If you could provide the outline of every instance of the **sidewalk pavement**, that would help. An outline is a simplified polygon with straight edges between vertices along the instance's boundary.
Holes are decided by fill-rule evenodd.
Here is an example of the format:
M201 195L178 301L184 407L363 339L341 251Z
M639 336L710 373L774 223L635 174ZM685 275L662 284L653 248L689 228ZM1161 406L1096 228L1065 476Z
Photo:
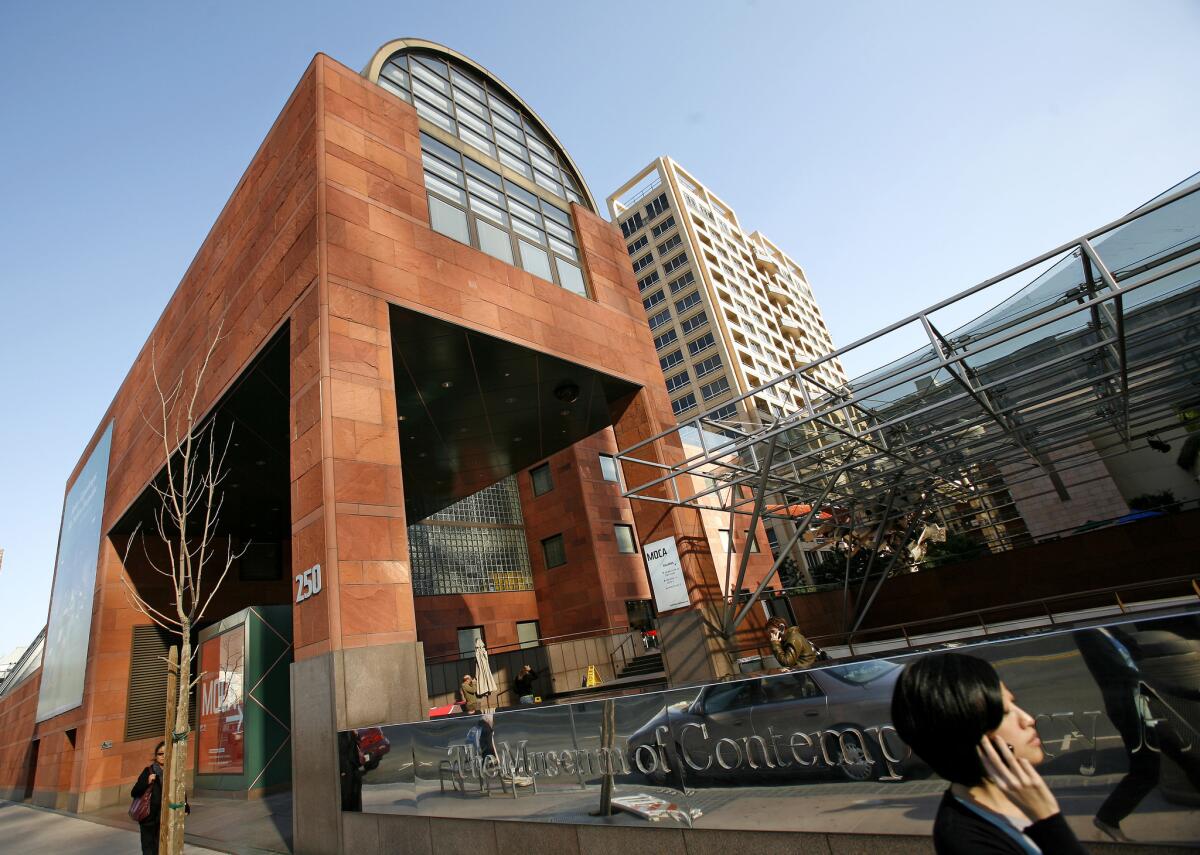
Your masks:
M137 855L140 851L139 834L131 820L126 820L127 828L119 828L86 820L70 814L0 800L0 852L27 855L60 855L72 852L85 852L91 855ZM218 855L217 851L190 844L186 844L184 852L188 855Z

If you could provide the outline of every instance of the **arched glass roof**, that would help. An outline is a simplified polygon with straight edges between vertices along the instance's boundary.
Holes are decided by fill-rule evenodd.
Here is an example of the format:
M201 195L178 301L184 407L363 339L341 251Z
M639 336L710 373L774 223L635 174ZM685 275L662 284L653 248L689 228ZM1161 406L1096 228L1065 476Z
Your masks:
M441 45L417 39L401 39L382 46L364 72L364 76L414 105L423 122L423 130L536 193L579 204L598 214L594 200L573 161L543 121L513 90L477 63Z

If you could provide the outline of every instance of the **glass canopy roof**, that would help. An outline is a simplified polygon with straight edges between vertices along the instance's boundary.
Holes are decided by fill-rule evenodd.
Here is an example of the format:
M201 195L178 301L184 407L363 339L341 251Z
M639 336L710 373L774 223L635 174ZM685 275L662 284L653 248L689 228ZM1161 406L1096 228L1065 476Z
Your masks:
M647 477L629 485L629 498L727 512L734 531L733 516L749 517L750 530L761 519L798 519L796 538L812 523L846 552L868 547L881 584L897 554L931 521L952 519L964 503L1003 502L1010 487L1045 478L1062 499L1071 497L1060 473L1096 461L1098 451L1089 441L1105 433L1116 437L1106 454L1124 454L1169 422L1182 426L1182 415L1200 406L1200 178L1196 175L1130 214L765 384L741 398L780 384L803 392L804 408L751 423L715 419L710 411L619 454ZM836 388L816 381L811 370L820 363L846 355L906 328L918 330L928 345ZM998 303L965 325L944 330L938 319L995 295ZM682 442L686 459L674 465L659 464L647 446L665 439ZM735 587L740 590L748 550L738 549ZM725 628L730 634L749 607L735 617L730 606ZM780 549L776 569L792 546ZM798 517L797 506L813 512Z

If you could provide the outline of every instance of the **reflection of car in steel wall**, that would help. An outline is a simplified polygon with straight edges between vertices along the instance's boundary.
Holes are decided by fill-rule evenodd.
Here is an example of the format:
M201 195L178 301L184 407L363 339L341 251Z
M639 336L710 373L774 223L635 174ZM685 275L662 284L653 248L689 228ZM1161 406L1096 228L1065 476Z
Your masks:
M890 725L890 702L901 666L883 659L704 686L691 704L666 708L628 737L629 766L656 782L677 781L680 768L686 778L727 777L745 778L838 772L853 780L896 780L919 764Z

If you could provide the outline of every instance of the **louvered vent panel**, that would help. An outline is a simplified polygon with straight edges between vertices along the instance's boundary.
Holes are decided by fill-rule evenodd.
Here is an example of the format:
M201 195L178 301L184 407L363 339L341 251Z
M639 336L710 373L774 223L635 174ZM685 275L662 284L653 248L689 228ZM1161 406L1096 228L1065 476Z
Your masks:
M166 631L154 625L133 627L129 688L126 715L125 740L128 741L163 735L166 710L166 692L167 682L166 659L173 639ZM189 707L189 721L193 728L195 721L194 691L193 700Z

